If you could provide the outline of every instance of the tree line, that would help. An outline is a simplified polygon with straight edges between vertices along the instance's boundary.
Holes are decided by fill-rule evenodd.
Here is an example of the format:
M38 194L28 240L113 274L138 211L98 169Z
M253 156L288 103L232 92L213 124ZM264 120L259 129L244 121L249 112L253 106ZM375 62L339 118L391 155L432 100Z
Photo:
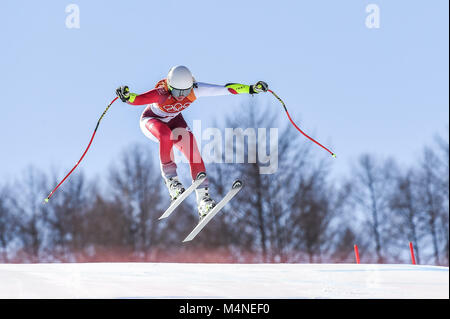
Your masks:
M261 162L257 155L256 161L237 164L212 163L207 165L212 195L217 201L225 194L233 178L242 178L245 183L241 191L208 225L193 242L181 243L182 239L192 230L198 219L193 195L180 206L169 219L158 221L159 217L169 205L170 200L160 175L158 155L149 150L148 144L133 145L124 151L101 180L86 178L82 170L74 172L47 204L42 201L60 178L61 174L47 173L35 167L28 167L18 179L0 184L0 263L44 262L151 261L176 262L273 262L294 263L355 262L353 247L358 244L362 263L410 263L408 243L413 242L415 249L416 261L420 264L449 265L449 167L448 140L437 136L430 146L426 146L415 164L410 167L402 167L392 158L381 159L371 154L362 154L353 166L349 175L338 180L330 178L330 160L314 155L312 143L298 137L291 127L287 126L280 129L278 144L278 170L273 174L260 174ZM276 114L255 105L248 105L249 112L226 120L226 127L271 128L276 121ZM248 138L236 139L236 143L224 146L233 148L247 146ZM185 172L188 164L178 164ZM180 177L185 183L189 183L188 177Z

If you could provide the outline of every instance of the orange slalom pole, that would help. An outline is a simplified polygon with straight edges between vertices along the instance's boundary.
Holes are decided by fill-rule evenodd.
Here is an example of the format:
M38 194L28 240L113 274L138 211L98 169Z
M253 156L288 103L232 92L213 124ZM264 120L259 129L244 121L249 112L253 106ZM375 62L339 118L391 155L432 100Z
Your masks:
M360 259L359 255L358 246L355 244L354 246L355 256L357 264L360 264Z
M411 258L412 264L416 265L414 264L416 264L414 252L413 243L411 242L409 242L410 251L411 255Z

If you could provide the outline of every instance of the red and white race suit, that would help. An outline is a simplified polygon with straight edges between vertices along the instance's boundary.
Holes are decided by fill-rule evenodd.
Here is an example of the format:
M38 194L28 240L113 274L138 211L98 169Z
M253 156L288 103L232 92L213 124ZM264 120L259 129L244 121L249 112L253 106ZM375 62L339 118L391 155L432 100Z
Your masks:
M139 95L133 94L128 104L137 105L147 105L140 117L140 126L143 133L150 138L155 137L159 142L159 152L161 164L162 175L167 178L176 176L176 165L174 161L173 150L173 146L177 147L188 160L190 165L191 176L194 180L199 172L206 172L205 166L195 140L195 138L182 116L181 112L191 105L198 97L237 94L233 89L230 89L225 86L196 82L190 94L181 101L177 101L170 93L167 87L166 78L157 83L154 89ZM209 184L207 178L200 187L205 187Z

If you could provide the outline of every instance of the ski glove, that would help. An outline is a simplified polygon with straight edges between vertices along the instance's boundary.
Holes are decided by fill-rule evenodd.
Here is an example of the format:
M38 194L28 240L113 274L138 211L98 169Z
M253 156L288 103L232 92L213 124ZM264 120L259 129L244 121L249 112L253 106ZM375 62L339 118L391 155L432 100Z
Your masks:
M116 93L119 98L124 102L128 102L128 101L130 98L130 94L128 86L120 86L120 87L116 89Z
M267 92L268 88L268 84L263 81L259 81L254 85L250 85L250 94L255 94L262 92Z

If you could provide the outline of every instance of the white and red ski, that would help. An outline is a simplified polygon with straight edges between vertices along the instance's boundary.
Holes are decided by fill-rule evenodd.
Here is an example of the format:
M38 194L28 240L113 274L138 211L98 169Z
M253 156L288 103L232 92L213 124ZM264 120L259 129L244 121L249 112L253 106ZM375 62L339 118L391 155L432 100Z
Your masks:
M232 198L242 189L243 183L239 180L233 181L232 187L219 203L217 203L207 215L201 219L197 225L187 237L182 242L187 242L193 240L196 236L206 225Z
M160 220L169 217L172 213L184 200L185 199L204 181L206 177L206 173L202 172L197 174L197 176L195 180L178 198L171 202L170 206L167 209L159 219Z

